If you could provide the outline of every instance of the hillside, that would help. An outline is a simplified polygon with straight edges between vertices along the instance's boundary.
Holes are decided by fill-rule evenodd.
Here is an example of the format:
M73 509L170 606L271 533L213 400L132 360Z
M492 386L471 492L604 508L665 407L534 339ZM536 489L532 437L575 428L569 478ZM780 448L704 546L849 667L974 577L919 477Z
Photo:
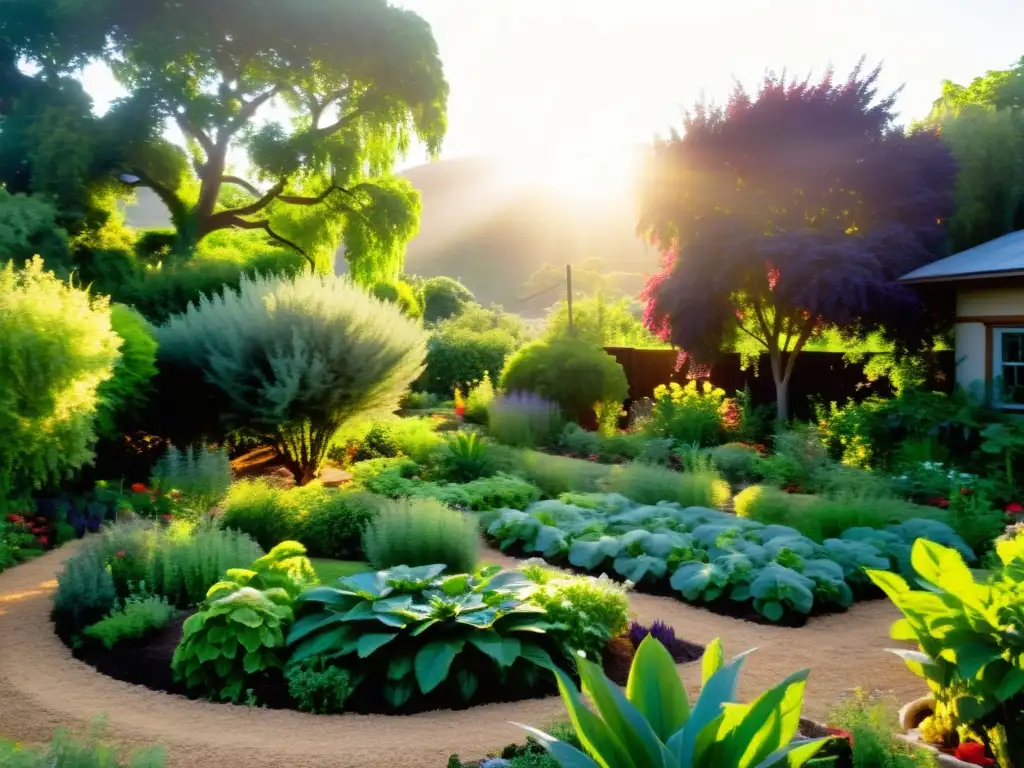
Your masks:
M527 287L526 282L543 264L577 264L598 258L611 281L629 294L638 292L645 275L657 267L657 256L634 235L635 218L628 200L610 210L588 211L542 191L508 188L493 163L480 157L439 161L409 169L403 173L421 192L424 205L420 232L407 248L406 272L425 276L448 275L463 281L484 304L495 303L528 316L542 313L559 295L559 287L525 302L524 297L538 292L534 286ZM149 190L139 189L138 203L125 210L128 224L140 228L168 227L168 218L161 202ZM344 257L339 251L338 271L345 271Z

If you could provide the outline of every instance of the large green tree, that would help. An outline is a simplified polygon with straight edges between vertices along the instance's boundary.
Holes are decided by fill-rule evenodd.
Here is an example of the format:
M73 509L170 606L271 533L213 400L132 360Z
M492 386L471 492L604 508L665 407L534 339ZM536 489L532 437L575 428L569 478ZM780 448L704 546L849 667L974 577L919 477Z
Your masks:
M0 6L0 89L26 75L52 86L92 61L106 61L129 94L114 112L136 116L135 131L108 155L119 177L152 188L168 207L176 232L176 250L188 254L207 234L224 229L260 230L323 266L342 240L356 279L388 279L400 270L405 244L417 229L420 200L409 184L390 175L397 157L417 138L436 154L445 131L448 88L431 28L421 17L381 0L152 0L13 0ZM163 138L165 127L175 127L184 140L180 146ZM0 113L7 106L7 94L0 90Z
M959 169L956 192L956 212L950 221L951 250L958 252L1024 227L1024 57L1015 67L1005 70L994 70L976 78L966 86L944 80L941 93L925 123L938 127L954 153Z

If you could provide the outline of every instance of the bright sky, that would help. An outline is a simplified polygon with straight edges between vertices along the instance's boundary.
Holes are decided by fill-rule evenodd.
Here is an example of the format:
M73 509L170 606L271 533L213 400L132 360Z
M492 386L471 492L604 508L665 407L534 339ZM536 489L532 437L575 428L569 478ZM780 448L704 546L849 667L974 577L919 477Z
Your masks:
M728 96L734 77L753 86L766 68L818 76L830 62L844 76L862 54L870 64L882 61L885 90L906 84L898 105L906 123L926 113L944 78L964 82L989 69L1008 68L1024 53L1019 31L1024 27L1024 4L1019 0L640 0L616 3L599 0L398 0L432 23L451 85L450 128L442 156L548 154L554 149L590 156L609 146L642 142L678 123L680 112L704 94L719 101ZM87 82L100 105L114 94L107 77L92 73ZM414 165L424 160L419 152L402 165Z

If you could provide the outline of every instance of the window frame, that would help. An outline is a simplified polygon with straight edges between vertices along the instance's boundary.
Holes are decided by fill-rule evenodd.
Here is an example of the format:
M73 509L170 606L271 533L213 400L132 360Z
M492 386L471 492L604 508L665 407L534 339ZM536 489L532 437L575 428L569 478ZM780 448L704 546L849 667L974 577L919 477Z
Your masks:
M992 404L1001 409L1024 412L1024 403L1009 403L1002 401L999 383L1002 379L1003 366L1008 364L1002 360L1003 354L1003 336L1008 333L1024 335L1024 325L1017 326L995 326L991 327L992 339ZM1009 363L1009 365L1024 368L1024 361L1017 363Z

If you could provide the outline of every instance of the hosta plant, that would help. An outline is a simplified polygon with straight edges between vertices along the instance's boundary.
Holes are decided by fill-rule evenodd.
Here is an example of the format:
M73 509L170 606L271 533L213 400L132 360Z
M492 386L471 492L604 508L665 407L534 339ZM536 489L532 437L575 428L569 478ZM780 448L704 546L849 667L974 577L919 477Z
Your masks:
M212 586L199 610L184 623L182 640L175 651L172 662L175 677L190 687L203 689L210 697L237 702L253 678L270 670L283 668L286 658L284 633L293 618L292 602L304 587L316 580L302 544L284 541L265 556L254 561L250 569L230 569L223 580Z
M990 750L1001 768L1024 765L1024 643L1024 609L1020 597L1024 579L1024 538L999 539L995 545L1000 566L986 582L978 582L958 551L923 539L914 542L910 561L924 589L912 589L902 577L885 571L868 571L871 580L882 588L905 617L892 626L892 639L918 643L920 651L897 650L912 672L926 679L940 706L963 735L978 739Z
M397 709L432 695L459 702L470 702L479 689L492 690L492 686L534 685L542 680L542 670L554 667L550 652L557 649L547 630L554 629L543 609L527 600L537 587L520 572L486 568L474 574L444 575L444 565L430 565L413 568L402 566L386 571L359 574L340 580L338 587L320 587L307 591L296 601L300 615L288 634L292 664L316 657L360 672L359 691L366 697L380 696L384 706Z
M577 664L584 692L594 704L591 710L568 675L556 669L561 694L584 752L529 727L564 768L761 768L805 765L826 741L799 739L797 735L807 670L795 673L748 704L736 703L735 689L745 653L724 665L721 644L717 639L708 646L702 661L702 691L692 708L670 653L650 635L638 647L625 692L610 682L597 665L582 659Z

